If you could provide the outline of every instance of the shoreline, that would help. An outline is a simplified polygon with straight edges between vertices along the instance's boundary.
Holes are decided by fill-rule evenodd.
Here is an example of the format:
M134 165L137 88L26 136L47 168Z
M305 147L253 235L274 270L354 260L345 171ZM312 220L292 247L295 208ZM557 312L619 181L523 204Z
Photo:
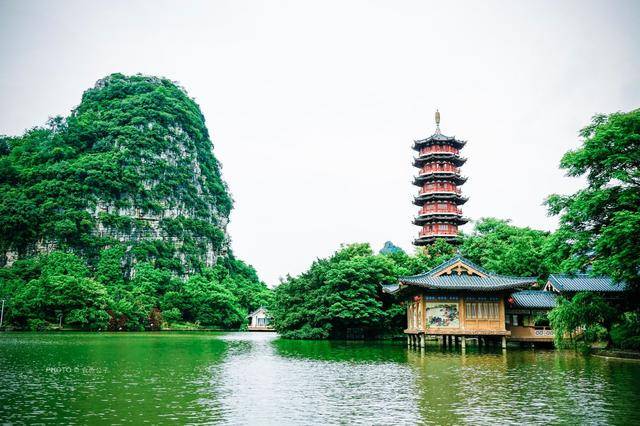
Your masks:
M601 358L614 359L622 359L627 360L640 361L640 351L625 350L613 349L596 349L590 354Z

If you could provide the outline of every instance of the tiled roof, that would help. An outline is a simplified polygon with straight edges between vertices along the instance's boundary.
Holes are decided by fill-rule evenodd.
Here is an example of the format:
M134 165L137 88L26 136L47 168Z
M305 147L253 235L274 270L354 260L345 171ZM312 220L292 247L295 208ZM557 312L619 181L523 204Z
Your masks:
M491 275L491 273L487 270L474 263L458 254L453 257L449 260L430 270L422 274L415 276L430 275L435 275L443 270L459 261L473 269L474 269L486 275Z
M625 287L624 283L614 283L612 279L608 277L592 277L586 274L567 275L555 274L549 275L549 281L554 288L561 292L575 292L584 291L607 292L619 292L624 291Z
M443 134L438 132L424 139L415 141L417 143L422 143L432 141L452 141L463 142L456 139L455 137L447 136Z
M527 308L554 308L556 305L556 300L558 295L550 291L532 290L523 290L511 294L511 296L514 300L514 307Z
M527 287L536 281L536 277L514 277L494 275L485 277L451 274L453 275L430 276L424 274L411 277L403 277L399 279L402 284L408 284L426 288L437 289L491 291Z
M395 293L399 288L399 284L385 284L387 285L382 285L382 291L386 293Z
M436 267L422 274L412 276L402 277L399 279L399 283L434 289L463 290L492 291L527 287L536 282L536 277L522 277L506 276L493 274L470 261L459 255L456 256ZM472 269L478 271L487 277L454 274L437 276L437 274L449 267L457 263L458 261Z

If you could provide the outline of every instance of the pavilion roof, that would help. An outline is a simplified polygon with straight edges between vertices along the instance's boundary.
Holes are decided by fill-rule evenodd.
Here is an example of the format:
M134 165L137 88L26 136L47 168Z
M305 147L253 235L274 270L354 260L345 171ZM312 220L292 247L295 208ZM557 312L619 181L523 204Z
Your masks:
M550 309L556 306L558 296L555 292L540 290L523 290L512 293L510 297L514 299L514 307L521 308L541 308Z
M621 292L625 290L625 283L616 283L609 277L593 277L586 274L576 274L572 275L560 274L551 274L549 277L548 282L554 289L560 292L578 292L583 291L606 292Z
M525 277L509 276L494 274L482 268L462 256L458 255L425 273L412 276L401 277L399 281L401 285L406 285L432 289L455 290L495 291L527 287L536 282L536 277Z

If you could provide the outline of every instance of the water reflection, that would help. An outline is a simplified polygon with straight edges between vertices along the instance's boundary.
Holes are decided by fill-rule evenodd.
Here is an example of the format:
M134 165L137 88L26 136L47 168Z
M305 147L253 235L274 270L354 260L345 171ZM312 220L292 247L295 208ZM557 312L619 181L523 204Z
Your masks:
M640 414L640 363L605 359L551 351L483 349L470 348L464 353L432 347L417 351L392 343L304 341L286 341L270 333L15 334L2 333L0 337L0 423L118 423L321 424L628 424Z
M25 334L0 336L0 372L3 384L0 388L0 422L49 423L139 423L143 422L158 423L193 421L202 418L203 412L199 402L198 379L212 363L219 363L226 351L226 343L215 336L180 334L165 335L161 334L131 333L127 334ZM208 393L208 400L215 401L215 393Z
M259 334L230 335L228 339L239 338L251 343L251 348L235 352L230 351L222 367L219 395L225 410L222 420L229 423L286 424L384 424L388 423L413 424L420 420L414 409L416 404L412 371L406 364L406 355L396 347L373 347L362 344L327 342L308 342L273 340L273 335Z

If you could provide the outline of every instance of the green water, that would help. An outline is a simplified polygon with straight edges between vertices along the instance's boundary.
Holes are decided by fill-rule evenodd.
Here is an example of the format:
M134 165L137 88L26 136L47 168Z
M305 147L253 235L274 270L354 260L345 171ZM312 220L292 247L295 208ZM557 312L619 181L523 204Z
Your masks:
M269 333L16 334L2 333L0 337L0 423L88 424L139 423L304 424L638 424L640 412L640 362L581 357L570 353L524 350L478 352L473 348L464 354L432 348L422 352L408 349L402 345L387 343L285 341Z

